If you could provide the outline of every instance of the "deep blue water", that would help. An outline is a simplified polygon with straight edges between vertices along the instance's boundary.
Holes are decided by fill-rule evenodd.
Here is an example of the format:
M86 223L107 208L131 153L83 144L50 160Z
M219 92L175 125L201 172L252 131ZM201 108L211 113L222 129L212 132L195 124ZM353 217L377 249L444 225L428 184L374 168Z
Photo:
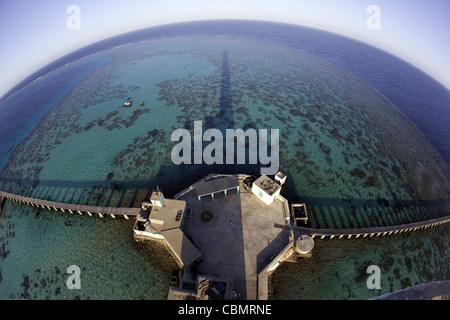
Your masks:
M287 24L267 22L245 21L208 21L206 22L192 22L167 25L140 30L107 39L74 52L48 65L36 72L19 84L3 97L0 102L9 95L37 78L57 68L87 55L117 46L144 40L191 35L225 35L256 39L286 46L300 50L332 63L349 71L369 82L396 105L421 131L443 157L446 162L450 165L450 96L450 91L440 83L412 65L386 52L358 41L345 37L315 29Z
M69 66L69 69L63 70L56 70L50 73L42 83L39 78L21 90L21 94L12 96L5 102L0 105L0 113L3 115L0 118L0 150L7 150L6 153L0 153L0 169L7 163L9 155L20 142L27 137L41 119L51 108L55 104L65 95L78 83L95 69L103 65L107 61L95 58L87 60L80 61Z

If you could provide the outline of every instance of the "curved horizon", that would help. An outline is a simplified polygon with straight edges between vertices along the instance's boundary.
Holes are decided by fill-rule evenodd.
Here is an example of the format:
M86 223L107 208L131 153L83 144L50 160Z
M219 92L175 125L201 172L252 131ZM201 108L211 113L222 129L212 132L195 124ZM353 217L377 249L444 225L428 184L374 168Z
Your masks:
M282 24L294 27L309 29L319 32L328 33L348 39L352 41L359 42L363 44L382 51L387 54L391 55L412 66L425 74L450 92L450 88L431 75L410 62L383 49L375 46L372 44L341 34L331 31L324 30L309 26L290 23L277 21L267 20L241 19L205 19L201 20L185 21L180 22L170 23L153 26L125 32L113 35L83 46L76 49L55 59L33 71L28 75L17 83L2 96L0 94L0 103L7 100L23 88L46 75L64 66L65 65L58 66L46 72L41 73L39 72L60 61L72 55L95 46L101 43L121 37L125 37L134 33L142 32L153 29L173 26L182 24L197 23L228 22L245 22ZM68 62L70 63L89 55L89 53ZM101 51L109 49L111 48L109 47L101 49Z
M370 18L376 13L369 11L373 2L344 0L337 3L327 0L312 4L287 0L275 2L267 0L263 1L246 0L211 3L201 0L192 1L188 4L178 0L169 1L164 4L135 0L124 3L111 3L104 1L93 3L82 2L78 5L80 28L69 29L68 23L75 12L69 10L72 4L70 1L62 1L56 5L50 1L44 1L32 11L23 11L12 0L5 0L0 5L0 27L8 32L1 33L0 38L11 48L0 52L0 67L3 72L3 78L0 83L0 96L4 98L24 80L44 67L69 54L98 42L134 31L178 23L212 20L245 20L266 22L283 23L334 33L369 45L389 53L411 64L434 79L450 91L450 76L444 70L450 69L450 62L445 53L450 51L450 44L445 41L445 30L450 29L450 23L445 16L445 11L450 4L443 1L431 4L421 1L412 5L405 1L397 1L394 5L385 0L378 1L379 15L379 29L369 29Z

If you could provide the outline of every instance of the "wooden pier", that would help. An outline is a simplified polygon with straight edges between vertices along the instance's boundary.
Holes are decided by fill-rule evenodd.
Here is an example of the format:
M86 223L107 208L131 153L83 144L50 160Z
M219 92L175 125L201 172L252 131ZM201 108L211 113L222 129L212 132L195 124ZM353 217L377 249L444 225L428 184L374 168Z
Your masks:
M363 237L384 236L407 232L411 232L444 224L450 222L450 216L445 216L439 218L418 222L413 223L381 227L363 228L326 229L322 229L302 227L278 224L273 225L276 227L290 229L299 233L300 234L309 234L312 238L319 237L324 240L327 236L330 239L336 238L340 239L344 238L346 239Z
M113 219L117 216L121 216L128 220L130 216L135 216L139 214L141 208L129 208L111 207L93 206L65 203L31 198L0 191L0 203L2 203L5 199L33 207L45 209L53 211L67 212L71 214L77 214L81 215L85 214L92 216L95 214L102 218L106 215L110 215Z
M243 257L240 262L245 273L230 274L234 280L234 285L241 289L247 299L268 299L269 276L285 261L296 261L297 255L296 238L306 234L312 238L329 239L345 239L387 236L430 228L450 222L450 215L420 222L380 227L336 229L325 229L294 226L289 203L285 198L278 196L278 200L284 203L277 205L282 213L282 218L277 221L272 220L269 224L275 227L289 230L290 234L287 245L280 249L268 264L260 264L263 270L258 270L256 262L246 257L253 256L260 257L256 254L247 254L255 247L247 245L252 241L246 241L247 247L241 240L242 251L230 252L226 250L220 251L229 262L236 256ZM106 215L110 215L112 219L121 216L128 220L130 216L136 216L140 214L142 208L124 208L93 206L65 203L31 198L0 191L0 213L7 199L26 205L51 211L93 216L95 214L102 218ZM198 243L206 247L210 246L215 237L225 243L224 239L236 239L250 237L249 226L253 228L262 228L251 223L246 223L246 229L228 227L234 218L236 225L247 221L249 216L253 216L252 212L256 212L250 204L239 208L240 220L227 211L237 214L232 201L227 204L232 210L225 211L225 201L217 200L220 206L222 219L218 220L226 224L227 228L216 228L214 233L208 234L209 238L205 241L205 235L204 228L200 230L196 224L201 222L191 219L185 226L186 230L192 238L196 239ZM227 178L231 175L211 174L187 188L176 195L174 199L188 198L193 190L198 186L208 181L220 178ZM215 274L226 269L221 263L216 266L213 262L209 261L206 254L204 266L206 274ZM203 204L196 201L189 201L191 205L198 206L198 212L216 204L216 201L207 201ZM257 212L267 210L265 217L273 210L265 206L256 210ZM243 201L240 197L248 197L250 192L244 192L239 195L239 201ZM243 207L249 207L251 212L242 213ZM248 175L235 175L240 181ZM240 237L230 233L234 228ZM254 231L251 238L258 233ZM258 199L255 205L261 204ZM177 289L171 288L172 292Z
M357 238L362 237L385 236L399 233L410 232L440 225L450 222L450 215L442 217L413 223L389 226L382 227L330 229L299 227L287 224L274 224L275 227L282 228L286 228L295 231L300 234L307 234L314 238L319 237L323 239L327 238L331 239L336 238L340 239L344 238L349 239L353 237ZM92 206L66 203L37 199L0 191L0 213L3 208L5 199L30 206L55 211L68 212L72 214L76 214L93 216L95 214L102 218L106 215L110 215L113 219L117 216L121 216L128 220L130 216L137 216L142 208L130 208L112 207ZM175 196L176 200L196 187L194 185L210 179L228 175L213 175L211 174L206 177ZM289 211L286 200L280 196L285 203L286 211Z

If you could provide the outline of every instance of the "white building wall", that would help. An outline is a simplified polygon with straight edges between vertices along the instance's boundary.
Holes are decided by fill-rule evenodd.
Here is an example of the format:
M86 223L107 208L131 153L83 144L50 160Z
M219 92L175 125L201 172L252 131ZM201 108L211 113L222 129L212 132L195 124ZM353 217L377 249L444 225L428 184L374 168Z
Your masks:
M143 231L141 231L134 229L134 233L139 236L152 238L157 239L164 239L164 236L160 234L154 233Z
M278 190L275 194L271 196L268 194L263 190L256 185L254 183L252 186L252 193L254 194L268 205L270 205L273 201L279 194L281 189Z

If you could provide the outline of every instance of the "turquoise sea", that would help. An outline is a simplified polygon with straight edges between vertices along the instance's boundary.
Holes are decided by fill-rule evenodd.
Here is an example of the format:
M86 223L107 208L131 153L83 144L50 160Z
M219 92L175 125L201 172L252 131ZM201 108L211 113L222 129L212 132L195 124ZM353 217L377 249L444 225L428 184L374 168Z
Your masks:
M0 105L2 127L0 188L6 191L43 199L84 204L135 207L158 185L168 197L211 172L244 173L259 175L260 165L174 165L169 157L175 142L171 141L171 133L180 127L193 131L193 121L202 121L204 128L280 129L280 169L289 176L284 193L289 200L306 202L311 214L310 225L314 227L343 228L381 226L419 221L447 215L449 211L450 187L450 168L436 149L404 114L374 86L355 74L311 54L283 45L229 36L181 35L174 37L144 40L103 50L69 63L31 83ZM43 211L7 201L0 216L0 299L166 299L171 271L176 268L166 252L153 245L133 242L131 220L91 217ZM284 265L274 274L273 299L365 299L414 285L450 278L448 225L433 229L381 239L317 240L312 259ZM365 284L367 265L379 264L382 274L382 290L368 290ZM69 264L81 267L81 290L69 290L65 284Z

